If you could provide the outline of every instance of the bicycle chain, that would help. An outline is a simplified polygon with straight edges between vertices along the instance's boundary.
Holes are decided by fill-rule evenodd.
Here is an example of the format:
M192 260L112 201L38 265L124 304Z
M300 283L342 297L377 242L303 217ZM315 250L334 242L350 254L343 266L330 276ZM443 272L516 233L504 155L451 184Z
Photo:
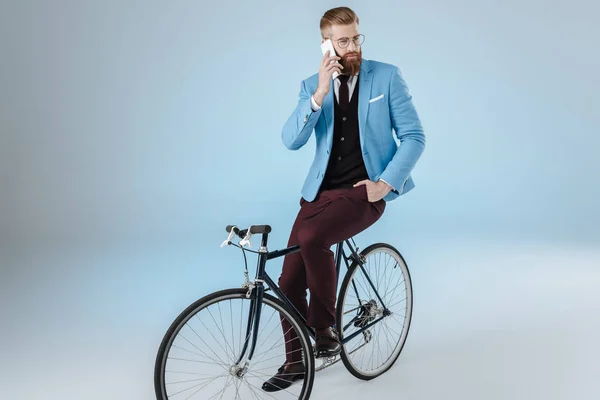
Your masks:
M315 372L321 371L337 363L341 360L341 356L333 356L331 357L324 357L315 359L315 361L319 360L323 360L321 366L315 368ZM363 347L368 344L368 343L372 338L372 334L370 330L367 330L362 333L365 339L365 343L362 344L352 351L351 350L350 355L354 353Z

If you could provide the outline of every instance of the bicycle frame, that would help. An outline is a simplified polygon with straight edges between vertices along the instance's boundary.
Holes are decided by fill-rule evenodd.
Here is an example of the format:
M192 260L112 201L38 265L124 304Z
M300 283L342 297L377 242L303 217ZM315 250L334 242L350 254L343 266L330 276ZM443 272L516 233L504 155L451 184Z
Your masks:
M291 310L306 327L310 337L315 339L315 330L307 325L307 322L268 274L265 269L267 261L300 251L300 245L288 247L281 250L267 251L267 245L268 233L263 233L261 244L258 254L257 269L255 279L249 290L251 302L244 345L235 364L239 364L248 349L248 361L252 359L256 345L264 292L270 290ZM335 261L337 283L339 279L342 258L349 270L351 265L349 261L357 262L366 277L369 284L374 291L384 310L383 316L375 319L347 337L343 337L341 344L343 345L368 329L389 315L389 311L385 305L378 292L364 268L364 261L347 239L336 244ZM346 256L343 248L345 243L351 251L351 256ZM353 288L360 305L360 298L353 280ZM355 316L346 326L342 328L341 333L355 321ZM249 342L251 331L253 339ZM263 287L265 282L269 288Z

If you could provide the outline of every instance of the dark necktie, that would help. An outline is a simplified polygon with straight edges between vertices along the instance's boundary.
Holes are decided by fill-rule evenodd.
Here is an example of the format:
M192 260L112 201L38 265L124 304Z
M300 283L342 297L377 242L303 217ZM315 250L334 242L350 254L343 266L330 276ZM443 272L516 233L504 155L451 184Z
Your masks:
M341 109L345 111L347 109L349 102L349 91L347 82L348 82L349 77L350 76L341 74L337 77L340 81L339 96L339 105Z

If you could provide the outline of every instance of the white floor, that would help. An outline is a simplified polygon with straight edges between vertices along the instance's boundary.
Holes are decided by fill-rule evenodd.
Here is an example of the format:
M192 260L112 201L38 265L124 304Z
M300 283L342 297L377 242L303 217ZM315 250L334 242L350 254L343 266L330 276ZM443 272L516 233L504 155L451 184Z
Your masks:
M470 241L439 244L430 250L414 248L408 256L415 292L414 315L407 344L394 368L381 377L368 382L358 380L348 373L341 362L317 374L311 399L486 399L532 399L596 400L600 398L600 346L597 339L600 328L600 250L561 246L496 243L476 243ZM164 303L166 294L175 289L168 284L163 294L155 289L160 282L132 280L121 284L107 282L88 299L84 290L68 301L85 303L87 311L78 315L78 324L68 324L72 315L50 297L29 303L17 316L7 312L17 304L9 291L4 293L3 328L1 377L2 399L148 400L153 398L152 371L156 350L174 308L166 312L155 305ZM135 282L148 286L147 293L133 286L128 287L130 297L123 297L123 288ZM44 319L28 320L28 310L35 308ZM114 302L115 297L132 299L130 304ZM136 290L154 297L134 296ZM130 312L118 314L119 307Z
M600 398L600 346L598 342L600 327L600 252L580 249L551 249L546 246L480 245L475 249L470 245L443 248L428 256L432 265L441 265L444 259L450 260L444 270L426 268L412 274L416 284L415 314L407 345L394 368L380 378L367 382L358 381L345 371L341 362L323 372L315 382L314 399L344 398L349 399L381 398L432 399L596 399ZM430 294L427 299L419 295L419 289Z

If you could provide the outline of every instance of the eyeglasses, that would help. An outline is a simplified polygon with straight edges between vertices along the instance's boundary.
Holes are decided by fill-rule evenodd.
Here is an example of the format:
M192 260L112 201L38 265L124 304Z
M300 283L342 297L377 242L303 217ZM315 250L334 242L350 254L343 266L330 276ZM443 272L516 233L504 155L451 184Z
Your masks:
M333 41L337 42L338 46L341 48L346 48L349 44L351 40L354 42L355 46L360 46L364 43L365 37L363 34L360 34L351 39L346 37L345 37L338 39L330 39Z

